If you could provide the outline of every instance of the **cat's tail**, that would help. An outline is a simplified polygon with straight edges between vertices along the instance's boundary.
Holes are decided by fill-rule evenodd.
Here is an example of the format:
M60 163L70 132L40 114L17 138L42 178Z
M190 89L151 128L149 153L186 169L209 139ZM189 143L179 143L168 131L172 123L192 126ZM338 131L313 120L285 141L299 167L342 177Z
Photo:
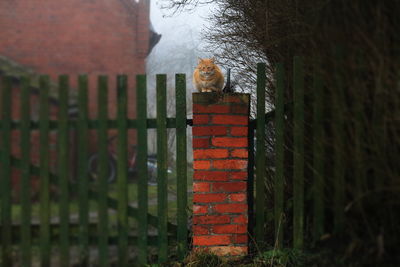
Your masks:
M229 69L231 68L227 69L227 80L225 86L223 90L223 93L233 93L233 89L231 85L231 81L230 77L231 69Z

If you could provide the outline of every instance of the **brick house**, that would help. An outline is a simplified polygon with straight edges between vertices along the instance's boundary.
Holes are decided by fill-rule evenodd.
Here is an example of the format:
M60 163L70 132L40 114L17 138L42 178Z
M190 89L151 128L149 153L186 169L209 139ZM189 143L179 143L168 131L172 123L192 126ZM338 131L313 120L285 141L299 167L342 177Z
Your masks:
M97 115L97 99L96 86L97 76L101 74L109 75L109 113L111 118L116 116L116 106L115 75L120 74L128 74L128 82L129 86L128 95L131 102L135 100L135 75L145 73L145 61L152 48L159 40L161 36L153 32L149 18L150 0L118 0L114 1L102 0L71 0L65 1L43 0L15 0L11 1L0 1L0 25L2 29L0 44L0 75L12 75L17 76L21 74L48 74L56 85L58 74L70 74L71 96L76 92L78 74L89 74L89 114L93 119ZM37 141L37 133L32 132L32 160L33 164L38 164ZM13 90L13 118L18 119L19 108L18 101L18 89ZM13 155L18 156L19 135L16 131L13 135L12 145ZM57 100L50 102L53 118L57 112ZM32 111L32 117L37 116L35 109L35 89L32 93L33 104ZM135 107L130 104L128 113L131 118L135 116ZM135 137L132 133L129 138L130 143L135 142ZM69 102L73 105L74 99Z

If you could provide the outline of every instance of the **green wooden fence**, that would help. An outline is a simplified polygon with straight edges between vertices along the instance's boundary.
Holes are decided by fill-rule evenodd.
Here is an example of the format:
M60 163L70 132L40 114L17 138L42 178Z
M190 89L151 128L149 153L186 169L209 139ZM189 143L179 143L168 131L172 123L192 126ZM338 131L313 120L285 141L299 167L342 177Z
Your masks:
M108 76L98 76L98 118L88 119L88 77L84 75L78 77L77 116L71 117L68 113L68 103L70 88L70 78L64 74L58 78L58 111L56 119L51 119L49 103L50 80L48 76L40 76L39 104L39 119L34 121L30 113L31 93L29 77L22 77L17 86L11 77L2 77L1 82L0 156L1 210L1 266L11 266L17 262L22 266L30 266L39 262L42 267L54 264L54 258L58 258L57 266L69 266L73 263L87 266L93 262L93 249L98 251L97 263L102 266L113 264L120 266L129 266L134 261L140 265L148 263L150 256L149 248L154 247L159 263L166 262L169 250L175 247L180 259L185 256L188 248L187 181L186 126L186 79L184 74L176 74L176 118L167 118L166 75L158 75L156 88L157 102L157 119L147 118L146 75L136 76L136 104L127 97L127 75L118 75L116 87L118 104L116 119L108 119ZM157 129L157 213L152 215L149 209L148 156L147 135L148 129ZM136 129L138 143L136 157L137 180L136 185L137 199L132 199L128 189L131 183L128 178L128 129ZM108 136L111 130L117 133L116 155L117 159L117 179L115 184L110 185L107 180L109 164ZM90 181L88 171L89 139L97 136L98 174L96 181ZM168 172L167 128L176 128L176 165L172 174ZM171 223L168 212L168 189L171 185L176 189L176 223ZM30 139L33 131L39 132L39 165L31 163L32 149ZM73 170L71 164L70 156L73 151L69 138L70 131L75 131L77 137L75 145L77 150L76 178L71 179ZM20 187L19 199L13 198L12 168L20 170ZM49 136L52 132L57 134L56 155L57 164L52 169ZM32 200L31 181L38 176L39 190L38 201ZM12 155L13 137L16 133L19 137L20 156ZM136 106L136 119L127 118L128 105ZM15 102L20 102L20 117L14 119L12 114ZM12 97L15 90L20 91L19 98ZM112 246L117 249L117 253L111 251ZM93 212L97 220L92 221ZM78 220L71 220L74 215ZM113 186L114 193L109 192ZM75 202L74 208L69 204Z
M49 266L54 254L58 254L62 266L71 264L71 250L75 250L83 267L91 262L91 251L95 248L98 252L98 263L107 267L117 254L117 266L128 266L132 258L132 251L140 265L149 262L149 247L155 247L159 263L167 261L171 247L175 247L180 260L186 255L188 247L188 216L186 130L188 123L186 116L186 77L182 74L176 74L176 118L167 118L166 75L156 76L157 118L147 118L146 75L138 76L136 82L136 104L127 97L127 76L118 76L116 85L118 104L116 119L108 119L108 80L106 76L98 77L98 118L94 120L88 117L88 76L80 76L78 80L78 116L72 119L68 114L69 77L60 75L58 87L59 105L57 120L50 119L49 112L50 81L47 76L40 77L39 120L32 120L30 112L30 81L24 77L19 82L20 99L12 98L13 82L8 76L3 78L1 84L0 156L1 224L1 266L10 266L17 257L22 266L30 266L38 257L42 266ZM356 164L353 168L358 197L362 194L365 183L361 161L366 155L361 143L363 139L362 122L359 116L364 104L356 102L354 122L351 126L345 119L347 108L343 94L344 88L340 72L334 73L334 94L329 96L315 65L313 75L306 73L302 58L295 57L290 71L293 81L286 80L287 71L282 63L277 65L275 76L275 110L265 114L266 64L257 64L257 118L251 122L249 136L250 151L249 160L249 233L254 236L258 248L269 246L303 249L311 238L312 243L318 241L326 232L341 233L345 221L346 175L349 171L343 156L347 131L353 130ZM150 213L148 175L148 129L157 129L157 206L156 215ZM176 160L174 184L176 188L176 225L170 222L168 190L171 180L168 173L167 128L176 128ZM129 129L137 129L137 199L132 200L128 189L130 183L127 171ZM110 196L110 185L107 181L108 169L108 136L110 129L117 132L117 171L116 194ZM88 181L89 141L92 129L96 131L98 146L99 175L95 183ZM70 130L77 131L77 182L70 181L71 171L68 159L72 151L67 136ZM57 165L55 170L49 169L49 135L53 132L57 133ZM30 141L32 131L39 131L39 165L32 164ZM11 181L12 168L20 169L20 200L12 199L13 187ZM31 202L30 185L32 176L40 177L39 203ZM12 135L18 131L21 153L18 158L12 155ZM20 118L14 120L11 112L15 100L20 102ZM127 118L128 105L136 106L136 119ZM70 221L75 212L69 204L73 200L77 201L77 221ZM98 220L93 222L90 216L94 202ZM32 223L33 210L38 213L39 222ZM57 188L57 201L50 193ZM117 247L117 253L109 252L112 246ZM267 147L266 139L272 143L272 149ZM54 204L58 220L54 222ZM133 200L138 206L130 205Z
M286 80L285 67L281 64L277 64L274 77L275 101L274 110L265 114L265 95L266 81L265 74L266 64L258 64L257 89L257 117L251 124L252 129L250 135L256 137L255 148L256 153L254 163L250 160L249 180L250 186L250 199L255 199L254 215L255 226L254 239L257 243L256 248L274 247L280 249L284 246L303 250L306 236L312 236L310 244L319 240L326 232L326 214L331 212L333 229L328 230L334 233L342 231L344 222L345 198L345 165L342 154L343 150L345 102L343 98L343 85L337 72L335 79L337 83L334 87L337 92L331 100L326 98L322 80L318 72L318 64L314 65L314 73L311 78L312 82L307 84L307 94L305 82L306 78L304 65L302 57L295 57L291 69L293 77L292 83ZM331 173L324 172L328 159L327 154L328 144L325 126L329 119L332 120L331 134L334 138L330 140L334 167ZM328 177L333 189L331 195L325 195ZM323 105L328 101L332 110L329 118L325 115L327 108ZM334 204L332 210L326 207L327 200ZM253 201L249 201L251 214L253 209ZM270 141L274 144L272 148L268 148ZM311 159L306 157L308 152L312 155ZM289 90L292 98L286 97ZM308 208L305 203L313 203ZM253 168L255 168L255 177L253 177ZM292 167L292 171L288 171L288 167ZM311 229L310 233L305 230ZM267 128L272 126L273 130ZM253 191L253 180L255 187Z
M304 245L304 224L305 220L304 207L304 196L305 192L304 183L305 148L304 115L305 111L304 100L304 78L303 63L301 57L295 57L293 63L293 81L291 85L293 92L293 101L285 101L285 91L289 85L285 76L285 69L283 64L277 64L274 78L275 82L275 109L265 115L265 90L266 86L265 71L265 64L258 64L257 101L257 117L252 125L256 131L255 162L254 166L256 170L255 176L255 221L256 226L255 237L258 248L273 247L280 249L284 247L284 239L292 240L291 247L298 249L302 249ZM285 137L285 127L291 126L293 146L291 153L293 160L293 170L292 177L286 177L285 168L287 164L285 157L285 148L287 141ZM323 227L323 217L322 195L315 194L315 227L319 229L316 233L321 234ZM313 128L321 134L321 123L320 102L316 101L315 123L320 126ZM316 161L319 179L314 181L321 190L322 185L321 162ZM290 184L290 195L292 207L288 209L293 214L289 215L285 196L288 184ZM266 186L268 179L272 184L272 190L268 192L274 196L271 198L266 197ZM268 152L266 139L273 139L273 152ZM290 236L284 236L285 229L289 227L293 230ZM321 93L320 83L315 82L315 92ZM269 130L266 137L266 124L273 125L274 131ZM289 121L289 113L293 110L293 122ZM273 162L267 162L265 156L272 153L268 159L273 158ZM321 147L315 147L318 153L322 153ZM272 232L273 240L267 240L266 236L271 236ZM272 200L269 207L266 199ZM273 218L273 222L268 222L268 217ZM288 222L286 218L292 218L293 222ZM250 176L250 183L254 178Z

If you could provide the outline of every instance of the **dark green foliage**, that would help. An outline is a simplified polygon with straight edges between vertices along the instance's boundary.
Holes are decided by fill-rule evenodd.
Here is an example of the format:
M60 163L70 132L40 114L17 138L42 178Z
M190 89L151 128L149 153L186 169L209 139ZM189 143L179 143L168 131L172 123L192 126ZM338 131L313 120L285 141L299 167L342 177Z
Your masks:
M286 70L285 103L292 103L295 92L291 82L294 75L292 60L294 56L301 55L304 59L304 138L304 208L304 231L305 244L310 244L313 230L315 239L323 237L321 242L343 248L334 251L349 263L352 259L357 263L362 254L366 263L378 265L389 260L398 262L395 243L400 233L399 218L400 200L399 195L400 175L399 162L400 140L399 124L400 110L400 37L398 33L400 28L400 3L396 1L373 1L317 0L311 1L249 0L245 1L215 0L220 9L212 16L214 24L207 35L212 47L225 47L217 57L239 74L247 89L254 88L255 65L262 58L268 61L266 101L273 105L275 101L274 73L278 62L282 62ZM299 203L295 200L292 204L293 181L292 177L293 127L292 116L288 112L285 124L285 211L287 223L292 220L291 214ZM273 208L273 179L267 176L266 187L266 212ZM323 91L322 106L314 110L313 96L319 96L314 90ZM290 244L293 229L290 223L285 229L285 241ZM315 112L323 112L323 119L316 117L319 129L313 127ZM269 243L274 245L275 239L267 230L266 236ZM317 77L323 84L316 87L311 86ZM322 196L324 201L315 206L313 201ZM273 229L273 223L268 221L265 229ZM318 188L318 198L313 193L313 186ZM318 217L313 223L314 211ZM325 208L321 214L321 203ZM314 232L317 223L319 230ZM321 177L316 171L324 173Z

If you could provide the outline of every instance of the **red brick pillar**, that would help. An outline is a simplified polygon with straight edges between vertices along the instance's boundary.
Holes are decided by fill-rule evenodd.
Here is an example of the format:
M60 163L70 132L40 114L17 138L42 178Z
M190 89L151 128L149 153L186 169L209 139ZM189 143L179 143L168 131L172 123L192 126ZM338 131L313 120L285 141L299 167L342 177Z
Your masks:
M248 219L247 186L248 144L249 94L237 94L193 93L193 142L194 164L193 203L193 241L194 249L206 249L223 256L232 255L246 255L248 251L248 240L247 231Z

